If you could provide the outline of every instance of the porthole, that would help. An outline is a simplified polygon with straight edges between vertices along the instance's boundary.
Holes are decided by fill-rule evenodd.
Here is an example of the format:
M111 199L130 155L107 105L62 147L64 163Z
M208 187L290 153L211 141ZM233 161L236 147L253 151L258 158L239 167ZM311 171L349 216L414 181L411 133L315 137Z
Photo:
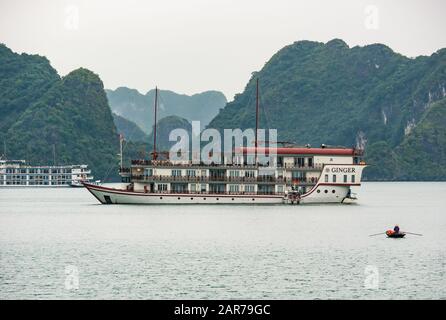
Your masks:
M220 198L216 198L217 202L219 199Z
M178 197L178 200L180 200L180 197Z
M234 201L234 198L232 198L232 201Z
M163 199L163 197L160 197L160 199Z
M192 200L193 200L193 197L189 198Z
M328 190L324 190L325 193L328 193Z
M252 197L252 201L255 201L254 197L253 199Z
M332 190L333 195L335 192L335 190Z
M318 190L317 189L317 193L320 193L322 191Z

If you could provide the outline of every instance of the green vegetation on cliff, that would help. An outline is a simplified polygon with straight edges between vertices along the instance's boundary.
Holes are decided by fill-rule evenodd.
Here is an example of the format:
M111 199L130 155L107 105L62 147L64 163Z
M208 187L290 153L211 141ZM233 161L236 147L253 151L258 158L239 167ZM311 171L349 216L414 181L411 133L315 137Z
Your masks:
M396 149L396 153L400 156L402 172L401 178L407 180L444 180L446 176L446 99L442 99L429 107L418 124Z
M56 164L88 164L97 179L103 179L106 175L116 176L118 159L116 155L118 151L118 137L102 82L97 75L88 70L80 68L61 78L51 66L46 58L35 55L19 54L14 53L4 45L0 45L0 137L6 144L7 158L24 159L32 164L53 165L53 147L56 155Z
M59 78L58 74L50 65L47 59L41 56L24 54L19 55L14 53L8 48L4 44L0 44L0 139L4 140L6 132L11 125L15 123L22 113L32 104L42 97L46 92Z
M410 59L394 52L389 48L380 44L349 48L342 40L335 39L326 43L303 41L297 42L282 49L271 58L259 72L254 73L243 93L236 95L234 100L226 105L208 126L216 129L231 128L253 128L255 123L255 79L260 78L261 99L260 128L278 128L279 140L293 141L299 144L309 143L316 146L321 144L354 146L358 144L366 146L367 154L366 160L375 165L376 169L372 166L365 171L365 177L376 179L405 179L418 176L419 167L412 162L406 161L407 165L394 167L394 163L406 158L411 147L417 146L413 143L404 148L399 145L411 137L411 131L419 125L435 101L442 99L446 96L446 49L440 50L429 57L421 57ZM431 152L436 153L431 159L438 158L438 149L432 147ZM441 179L446 179L446 175L442 174ZM441 164L446 167L446 161Z
M118 144L117 134L102 83L98 76L88 70L81 68L70 73L57 82L39 99L22 113L15 123L8 129L7 134L9 153L16 158L28 159L31 163L49 164L53 163L53 144L56 149L56 164L68 164L79 163L88 164L93 168L97 178L101 178L106 174L110 167L117 163L117 156Z

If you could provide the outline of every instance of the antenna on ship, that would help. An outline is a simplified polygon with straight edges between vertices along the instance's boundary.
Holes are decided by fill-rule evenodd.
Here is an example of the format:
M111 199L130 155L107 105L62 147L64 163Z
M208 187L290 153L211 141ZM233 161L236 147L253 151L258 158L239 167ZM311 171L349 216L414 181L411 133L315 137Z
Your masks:
M4 144L3 148L4 147L3 153L3 157L6 161L6 140L4 140Z
M157 125L157 113L158 93L158 89L156 86L155 90L155 94L154 111L154 127L153 131L154 135L153 148L152 160L156 160L157 159L156 146Z
M56 151L55 144L53 144L53 166L56 166Z

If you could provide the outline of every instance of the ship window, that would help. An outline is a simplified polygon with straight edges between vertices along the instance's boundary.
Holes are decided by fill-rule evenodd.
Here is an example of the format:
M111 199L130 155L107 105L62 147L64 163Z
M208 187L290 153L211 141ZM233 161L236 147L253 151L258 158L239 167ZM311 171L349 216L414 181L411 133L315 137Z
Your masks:
M246 170L245 173L245 177L255 177L255 171L251 170Z
M230 170L229 173L230 177L239 177L240 175L240 171L236 170Z
M201 192L206 192L206 185L205 184L201 184Z
M328 193L328 190L324 190L325 193Z
M322 191L318 190L317 189L317 193L320 193Z
M158 191L167 191L167 184L158 184L157 187Z
M191 192L196 192L196 184L191 184L190 187Z
M302 157L297 157L299 158L294 158L295 164L294 162L295 166L299 167L303 167L305 162L304 163L304 158Z
M283 193L284 189L285 188L281 185L280 184L277 188L277 192L279 193Z
M196 172L197 171L188 169L187 171L186 169L186 175L190 177L194 177L196 176Z
M335 192L335 190L332 190L333 195Z
M336 175L333 175L333 182L336 182Z
M325 178L325 182L328 182L328 175L326 173Z
M355 175L352 175L351 178L351 182L354 183L355 183Z
M239 192L239 185L229 185L229 191L232 192Z
M181 176L181 170L179 169L173 169L172 172L172 176Z
M153 170L152 169L148 169L146 168L144 173L146 177L147 176L152 176L153 174Z
M344 175L344 183L347 183L347 175Z
M313 167L313 158L308 158L308 165L309 167Z

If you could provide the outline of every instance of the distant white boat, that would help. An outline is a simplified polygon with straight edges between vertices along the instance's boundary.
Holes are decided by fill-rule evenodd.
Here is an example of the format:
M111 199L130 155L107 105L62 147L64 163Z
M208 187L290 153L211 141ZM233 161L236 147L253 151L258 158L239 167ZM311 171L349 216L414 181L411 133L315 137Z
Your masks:
M82 181L88 183L92 181L91 170L89 170L87 165L75 165L53 166L32 166L27 164L25 160L8 160L2 159L0 162L0 187L79 187L83 187Z

